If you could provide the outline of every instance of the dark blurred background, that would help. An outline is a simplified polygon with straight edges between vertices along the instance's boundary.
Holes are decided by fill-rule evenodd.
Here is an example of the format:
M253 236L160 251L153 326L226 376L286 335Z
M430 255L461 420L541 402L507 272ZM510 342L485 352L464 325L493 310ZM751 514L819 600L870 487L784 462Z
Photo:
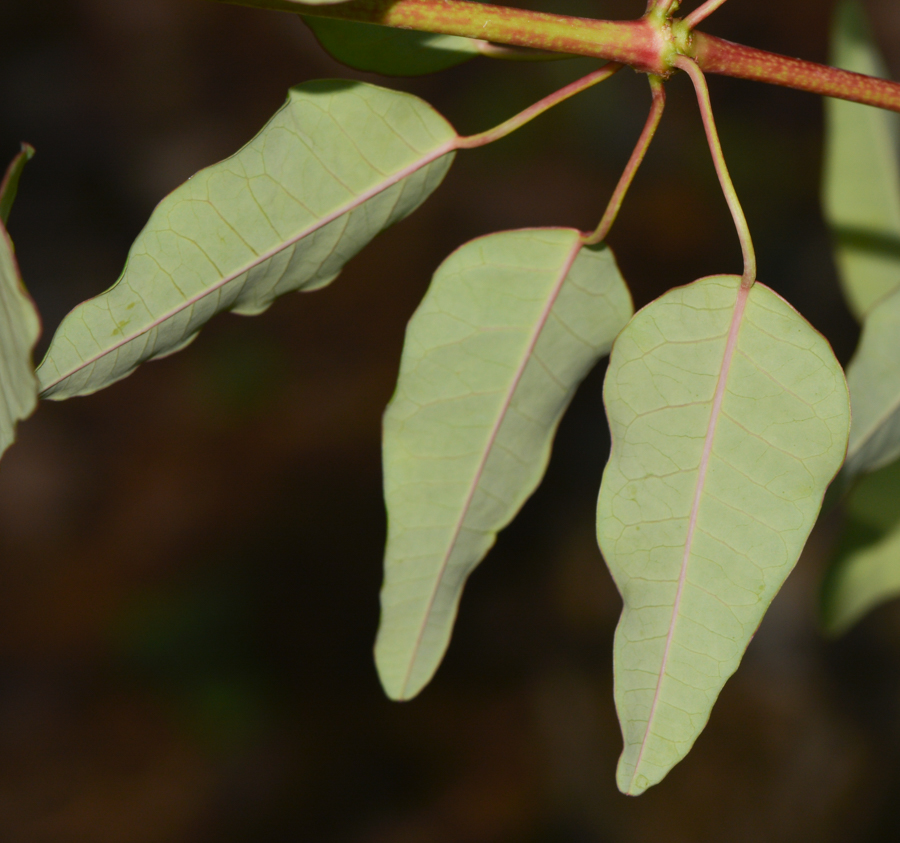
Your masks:
M602 367L587 379L562 425L547 479L469 583L449 655L432 684L413 703L392 704L382 696L372 662L385 529L379 460L380 415L392 391L405 325L443 256L475 235L544 223L594 227L642 125L649 101L645 80L628 70L494 146L461 155L442 188L421 210L370 245L325 291L286 297L260 318L220 317L183 353L149 365L96 397L40 406L0 470L0 840L12 843L281 843L499 843L871 841L900 840L900 606L881 608L840 642L828 643L817 632L815 594L835 536L836 516L819 527L689 757L659 786L635 801L617 794L613 778L620 740L612 699L611 642L620 604L592 535L595 499L609 444L601 401ZM0 0L0 160L11 159L23 139L36 145L10 223L25 278L43 314L46 343L65 311L115 281L131 243L159 199L198 169L233 153L260 128L298 81L338 75L390 84L427 98L464 133L484 129L596 65L579 61L534 65L479 60L431 78L389 81L348 71L326 57L297 17L193 0ZM725 150L758 247L760 275L829 337L843 362L852 351L857 331L841 302L818 202L823 109L815 96L714 77L710 82ZM740 271L740 254L686 78L673 79L662 128L610 237L638 305L704 274ZM716 35L818 61L826 60L830 2L731 0L703 26ZM895 77L900 73L900 6L885 0L867 3ZM543 9L615 18L639 16L645 0L561 0Z

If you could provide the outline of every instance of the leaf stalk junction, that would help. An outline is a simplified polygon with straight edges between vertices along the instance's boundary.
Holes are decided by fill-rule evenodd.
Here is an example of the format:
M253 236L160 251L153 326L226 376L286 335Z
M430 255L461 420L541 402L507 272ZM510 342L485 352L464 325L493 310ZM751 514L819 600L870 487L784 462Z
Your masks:
M719 180L737 230L744 258L743 280L747 286L755 281L756 263L749 231L724 159L712 113L704 72L760 81L900 112L900 84L743 46L698 31L694 28L724 4L725 0L705 0L682 20L674 17L681 0L649 0L645 16L633 21L608 21L533 11L464 0L362 0L314 6L293 0L225 0L231 2L350 21L474 39L484 57L518 60L542 60L581 56L608 60L607 66L557 91L494 129L457 141L456 148L474 148L504 137L559 102L611 76L625 64L650 75L653 98L648 120L596 230L583 236L585 245L601 242L608 233L659 124L665 101L662 83L678 70L688 73L695 88L708 141Z

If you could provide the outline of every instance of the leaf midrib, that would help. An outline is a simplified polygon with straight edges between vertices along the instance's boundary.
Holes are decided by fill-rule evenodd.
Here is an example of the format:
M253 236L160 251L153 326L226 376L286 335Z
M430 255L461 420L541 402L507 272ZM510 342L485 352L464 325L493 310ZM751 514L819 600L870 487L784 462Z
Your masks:
M458 148L458 136L444 143L418 161L408 165L394 174L271 249L258 255L238 269L168 311L138 331L125 335L113 345L107 347L42 387L41 394L45 393L69 378L163 324L167 321L256 267L272 259L278 254L360 206L419 170Z
M653 725L660 697L680 608L698 515L714 440L732 362L747 301L751 287L742 281L739 287L718 378L703 448L694 495L672 614L652 702L645 730L633 769L627 792L632 793L646 746L653 729Z
M453 534L440 565L436 579L425 609L401 688L399 699L406 699L414 668L417 662L427 626L452 554L481 481L487 462L495 444L501 427L529 362L562 288L582 247L581 237L577 237L560 271L533 331L490 433L483 453L475 472L459 517L454 527Z

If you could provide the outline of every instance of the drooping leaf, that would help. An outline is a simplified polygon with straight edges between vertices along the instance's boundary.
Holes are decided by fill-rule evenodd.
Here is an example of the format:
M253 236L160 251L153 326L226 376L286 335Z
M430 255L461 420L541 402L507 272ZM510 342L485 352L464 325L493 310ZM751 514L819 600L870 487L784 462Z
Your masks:
M859 474L875 470L893 462L900 454L900 289L879 300L866 316L859 346L847 370L847 378L850 391L852 408L852 424L845 467L845 473L848 480ZM900 511L900 498L896 504Z
M34 148L27 144L22 144L21 150L10 164L0 184L0 220L4 225L8 223L10 212L16 197L20 178L26 164L34 155Z
M202 171L161 202L132 247L122 276L112 289L78 306L63 320L38 371L44 397L58 399L94 392L131 373L141 362L175 352L191 341L205 322L222 310L254 315L266 309L277 296L290 291L318 289L332 281L351 258L376 235L417 208L439 184L450 165L457 136L451 126L427 104L413 96L361 83L319 80L293 88L286 103L255 138L234 156Z
M898 167L900 118L896 113L836 99L826 99L826 136L823 187L823 203L825 216L831 227L835 243L835 256L842 287L852 311L860 320L877 300L900 285L900 171ZM872 39L860 5L854 0L838 5L833 33L832 62L842 68L875 76L886 77L885 68Z
M441 265L425 298L408 327L397 389L384 417L385 492L389 518L381 619L375 658L387 695L401 700L415 696L433 675L446 649L465 580L493 544L498 531L508 524L543 477L556 427L578 384L600 357L604 356L632 312L631 299L608 247L582 248L579 232L569 229L533 229L492 234L464 245Z
M840 635L852 626L873 608L900 595L900 484L900 460L861 479L848 496L845 507L845 521L840 542L823 584L821 610L823 627L829 634Z
M480 52L473 40L456 36L413 31L338 19L309 16L304 19L324 49L340 62L360 70L388 75L411 76L433 73L460 64L477 56Z
M40 333L40 321L35 307L22 282L12 244L4 224L0 220L0 456L14 442L16 425L32 413L37 403L38 385L31 359L32 352Z
M825 489L842 462L848 437L849 401L843 374L827 342L781 298L758 282L747 293L736 276L716 276L672 290L639 312L615 342L605 383L604 398L611 426L612 452L603 476L598 506L598 539L625 605L615 636L615 696L625 744L618 771L619 789L634 796L658 782L688 751L705 725L717 695L734 670L773 597L796 562L819 511Z

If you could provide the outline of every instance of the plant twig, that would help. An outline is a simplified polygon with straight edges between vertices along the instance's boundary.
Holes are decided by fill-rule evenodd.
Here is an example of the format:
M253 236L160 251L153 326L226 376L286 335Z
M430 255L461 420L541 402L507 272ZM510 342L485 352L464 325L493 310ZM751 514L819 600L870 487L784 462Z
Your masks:
M691 29L685 22L698 19L690 17L680 22L669 18L672 0L663 0L641 19L628 21L607 21L538 12L465 0L355 0L329 5L309 5L293 0L219 0L248 6L369 23L419 31L454 35L501 44L597 58L627 64L636 70L667 77L676 65L676 51L679 47L705 72L749 79L857 102L900 112L900 84L739 45ZM704 3L695 13L710 8Z
M661 78L654 76L649 76L653 98L650 111L642 132L595 232L583 239L584 245L591 245L601 242L605 239L617 216L625 196L643 160L660 122L665 104L665 91Z
M715 123L706 82L703 72L693 60L680 55L676 60L676 66L688 73L695 89L710 150L722 190L732 215L742 249L744 266L742 281L743 286L747 287L753 284L756 279L756 261L754 248L747 222L728 171Z
M523 111L493 128L481 133L459 138L454 146L459 149L476 148L493 142L506 136L559 103L609 78L621 69L621 64L612 62L547 96Z
M704 72L763 82L813 93L847 100L900 112L900 84L890 81L747 47L699 32L693 32L688 53Z

